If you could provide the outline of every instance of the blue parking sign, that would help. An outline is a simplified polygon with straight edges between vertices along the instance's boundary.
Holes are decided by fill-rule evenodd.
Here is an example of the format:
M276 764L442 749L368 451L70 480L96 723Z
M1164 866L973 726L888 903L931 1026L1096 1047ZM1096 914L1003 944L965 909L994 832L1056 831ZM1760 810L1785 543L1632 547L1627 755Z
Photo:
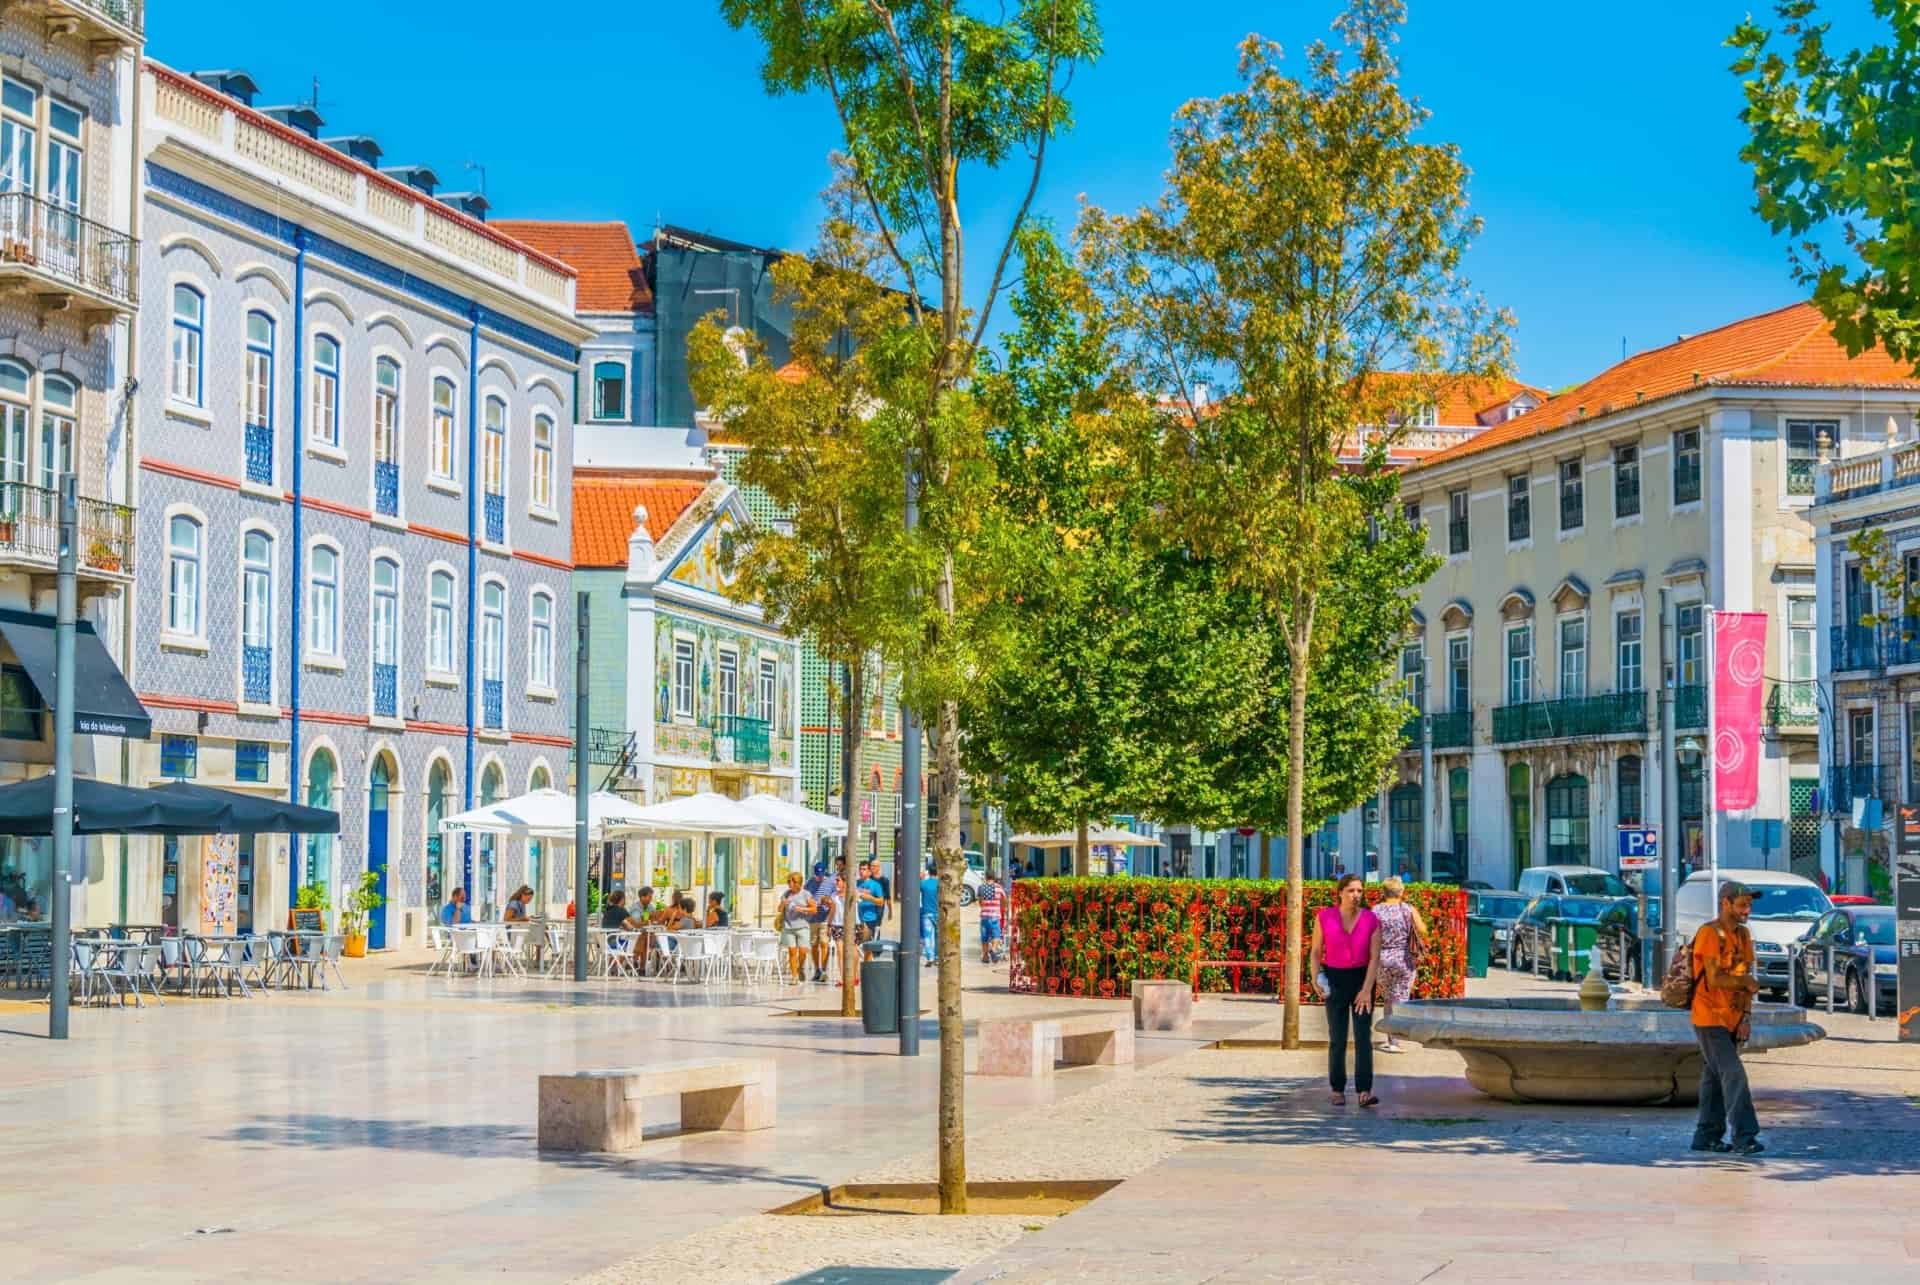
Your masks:
M1618 828L1618 854L1622 869L1644 869L1657 865L1659 861L1659 833L1658 829L1629 825L1623 825Z

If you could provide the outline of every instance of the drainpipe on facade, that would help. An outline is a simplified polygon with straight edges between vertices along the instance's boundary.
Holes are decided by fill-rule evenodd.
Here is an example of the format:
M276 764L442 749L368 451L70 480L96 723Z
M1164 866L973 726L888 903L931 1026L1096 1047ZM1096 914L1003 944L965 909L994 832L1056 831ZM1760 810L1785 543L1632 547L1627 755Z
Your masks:
M294 229L294 297L292 301L293 339L292 429L291 460L294 591L290 596L290 677L289 688L290 716L288 766L290 802L300 803L300 743L303 575L304 559L303 515L303 421L305 350L304 337L304 281L307 240L304 229ZM289 906L293 904L294 890L298 885L292 838L288 838Z
M138 280L142 203L142 86L143 50L137 43L132 56L129 122L131 132L128 235L133 279ZM124 390L122 460L124 501L130 515L137 511L134 491L136 476L135 430L138 383L136 378L138 330L137 316L126 321L126 368L122 386ZM132 623L134 585L124 586L121 596L120 665L123 676L133 677ZM118 910L119 922L128 923L130 840L128 835L118 836L119 864ZM131 784L131 747L126 737L120 737L120 784Z
M473 304L469 310L468 401L467 560L466 593L463 810L474 807L474 765L476 720L475 661L477 594L478 491L480 476L478 457L478 357L479 307ZM465 888L472 869L473 843L471 833L462 833L462 884ZM583 898L578 903L578 914L587 913ZM473 903L473 889L466 887L469 905Z

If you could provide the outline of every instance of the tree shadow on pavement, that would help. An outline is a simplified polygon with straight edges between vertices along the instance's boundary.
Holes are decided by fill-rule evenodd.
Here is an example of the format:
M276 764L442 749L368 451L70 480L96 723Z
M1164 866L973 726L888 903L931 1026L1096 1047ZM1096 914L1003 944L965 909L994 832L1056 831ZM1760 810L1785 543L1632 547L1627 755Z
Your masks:
M1270 1078L1237 1076L1200 1079L1218 1093L1203 1116L1175 1129L1188 1141L1282 1147L1357 1146L1441 1156L1514 1156L1542 1164L1605 1164L1712 1171L1743 1170L1775 1181L1814 1181L1835 1176L1899 1176L1920 1174L1920 1111L1908 1095L1806 1087L1787 1090L1759 1089L1755 1098L1767 1151L1751 1161L1690 1151L1693 1107L1610 1108L1508 1103L1476 1094L1457 1078L1394 1076L1376 1084L1385 1105L1373 1110L1328 1105L1324 1081L1277 1086Z

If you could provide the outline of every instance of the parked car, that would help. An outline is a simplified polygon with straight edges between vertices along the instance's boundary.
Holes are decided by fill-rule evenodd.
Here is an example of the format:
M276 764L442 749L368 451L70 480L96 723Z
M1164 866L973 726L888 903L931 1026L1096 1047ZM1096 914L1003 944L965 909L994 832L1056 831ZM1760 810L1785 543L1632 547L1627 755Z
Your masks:
M1601 957L1601 969L1604 976L1626 982L1641 981L1644 956L1639 919L1639 900L1637 896L1616 900L1600 916L1596 945ZM1647 900L1647 928L1649 937L1657 939L1661 928L1661 903L1657 897L1649 896Z
M1868 1012L1868 976L1879 989L1874 1011L1889 1014L1897 1009L1896 919L1892 906L1838 906L1820 918L1794 946L1793 1002L1808 1007L1823 1006L1829 997L1844 1001L1850 1012ZM1832 947L1831 969L1828 958L1828 946Z
M1543 895L1616 897L1629 895L1630 891L1618 875L1596 867L1573 865L1546 865L1527 868L1521 871L1517 891L1530 897Z
M1757 976L1764 991L1786 997L1792 988L1790 947L1834 907L1824 892L1813 881L1781 870L1721 868L1721 882L1736 880L1754 892L1753 910L1748 925L1754 941ZM1674 913L1677 940L1688 948L1703 925L1717 916L1711 872L1696 871L1679 887Z
M1539 896L1532 899L1514 923L1508 958L1509 967L1516 970L1535 971L1538 961L1552 959L1552 920L1561 919L1582 923L1596 923L1613 900L1606 897L1571 896Z
M1489 963L1496 959L1504 961L1508 959L1514 922L1526 908L1528 899L1513 891L1478 891L1469 894L1469 915L1486 918L1491 921L1492 929L1489 953Z
M1875 897L1856 894L1830 894L1829 898L1834 906L1871 906L1881 904Z

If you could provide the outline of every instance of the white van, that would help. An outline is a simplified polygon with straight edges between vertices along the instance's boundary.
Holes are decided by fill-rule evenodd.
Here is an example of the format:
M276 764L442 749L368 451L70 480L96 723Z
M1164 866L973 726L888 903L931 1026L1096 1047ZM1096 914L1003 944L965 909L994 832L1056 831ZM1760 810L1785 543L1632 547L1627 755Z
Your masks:
M1776 870L1721 868L1720 882L1737 881L1754 892L1753 908L1748 927L1754 940L1757 975L1763 988L1788 997L1791 986L1790 944L1802 937L1814 922L1833 907L1825 892L1814 882L1798 875ZM1695 871L1677 891L1674 918L1678 942L1686 949L1702 926L1717 916L1711 871Z
M1547 865L1527 868L1521 871L1516 891L1530 898L1541 896L1628 896L1632 892L1617 875L1596 867L1575 865Z

